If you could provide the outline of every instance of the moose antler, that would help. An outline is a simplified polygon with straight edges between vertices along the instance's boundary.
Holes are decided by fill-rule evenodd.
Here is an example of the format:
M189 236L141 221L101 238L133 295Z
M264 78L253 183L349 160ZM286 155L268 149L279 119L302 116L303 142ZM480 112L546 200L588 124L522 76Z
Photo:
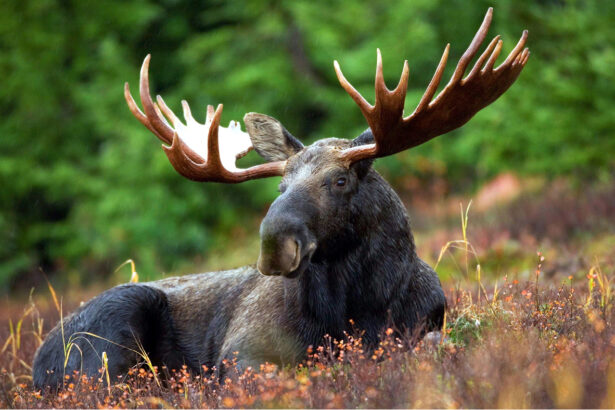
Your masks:
M334 62L335 71L342 86L358 105L367 121L374 137L375 143L349 148L342 152L342 157L351 163L364 159L388 156L421 144L437 136L444 134L461 126L479 111L494 101L508 89L517 78L529 58L529 50L525 48L528 32L524 31L518 43L503 63L494 69L494 64L502 49L502 41L499 35L492 40L466 77L462 78L470 62L475 55L485 38L492 19L493 9L489 7L482 24L468 48L459 61L450 81L437 97L432 101L443 74L451 44L447 45L433 77L414 112L407 117L403 118L403 112L409 74L408 62L405 61L400 81L394 90L389 90L384 83L380 50L377 51L377 65L375 81L375 104L371 106L346 79L340 69L338 62Z
M241 131L239 123L231 121L228 128L219 126L223 105L219 104L215 112L210 104L207 108L207 117L204 125L199 123L192 117L191 111L186 101L182 101L186 125L168 108L161 96L157 96L157 103L153 102L150 95L148 70L149 70L150 55L146 55L141 69L139 94L145 113L140 110L130 92L128 83L125 83L124 95L130 110L139 121L162 141L170 146L163 145L163 149L172 165L181 175L192 180L231 183L237 183L252 179L283 175L286 162L280 161L267 163L244 169L237 169L235 161L248 153L253 147L248 134ZM172 129L165 117L172 123Z

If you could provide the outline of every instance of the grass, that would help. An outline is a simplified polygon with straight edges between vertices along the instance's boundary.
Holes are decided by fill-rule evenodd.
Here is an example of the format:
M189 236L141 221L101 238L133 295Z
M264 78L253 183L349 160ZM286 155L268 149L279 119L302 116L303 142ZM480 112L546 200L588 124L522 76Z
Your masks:
M587 231L580 247L572 236L566 236L566 243L519 242L513 247L484 246L485 239L478 236L478 246L470 240L475 238L469 228L469 205L461 208L461 233L450 233L449 238L433 257L443 281L448 303L445 322L440 337L429 337L419 342L411 337L397 338L392 330L385 328L379 345L373 351L364 349L359 331L339 341L324 336L321 345L308 349L306 361L294 367L279 368L268 363L238 373L233 360L226 362L225 380L219 380L206 369L197 374L181 369L158 368L150 361L144 349L138 349L143 361L124 376L112 381L106 365L107 353L101 352L101 369L96 377L88 378L77 372L65 375L65 389L57 393L35 391L31 386L31 365L33 354L44 338L45 332L61 317L63 301L49 284L50 299L31 294L25 308L12 303L0 306L5 323L0 323L0 407L19 408L66 408L83 407L158 408L177 407L245 408L434 407L442 408L475 407L537 408L572 407L615 408L615 296L614 292L615 260L612 252L615 236L604 230L593 236ZM492 233L498 228L492 224L486 230L479 226L478 232ZM138 280L134 263L127 260L131 265L131 280ZM80 300L68 298L66 306L76 307ZM65 342L65 352L74 339L72 334ZM507 260L502 271L496 269L501 260ZM557 224L561 219L557 217L550 222Z

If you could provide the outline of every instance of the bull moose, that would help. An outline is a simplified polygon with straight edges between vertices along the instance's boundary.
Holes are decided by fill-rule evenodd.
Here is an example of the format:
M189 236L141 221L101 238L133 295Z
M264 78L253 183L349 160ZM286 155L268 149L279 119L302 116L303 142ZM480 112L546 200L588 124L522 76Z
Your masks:
M165 144L163 149L176 172L196 182L238 183L257 178L281 176L280 194L270 207L260 226L260 253L257 264L221 272L199 274L117 286L88 301L54 327L36 353L33 366L33 382L36 387L60 387L65 373L77 370L93 376L101 366L101 352L107 352L109 373L114 378L139 362L138 349L146 352L154 364L199 371L204 366L221 368L221 362L236 353L239 367L255 366L266 361L283 364L301 362L309 345L318 345L326 333L340 339L346 330L362 329L365 343L374 344L387 323L405 331L428 330L442 326L446 299L435 271L417 256L406 209L390 185L372 167L373 160L409 149L462 126L475 114L501 96L517 78L528 60L527 30L502 64L493 68L503 43L496 35L465 77L466 70L487 35L493 12L489 9L476 35L458 63L450 81L434 99L450 50L446 47L432 79L412 115L403 116L409 71L406 60L398 86L391 92L384 83L381 56L378 49L375 82L375 104L371 106L345 78L336 60L334 66L339 82L363 112L369 128L355 139L324 138L306 147L275 119L262 114L248 113L244 118L247 134L234 121L226 128L219 126L223 106L208 107L205 124L194 121L187 103L183 101L185 125L167 106L159 95L155 103L150 96L148 72L150 56L145 57L140 74L140 96L143 112L137 106L125 83L125 98L132 114ZM236 160L253 149L267 162L245 169L236 168ZM67 354L63 347L70 335L76 347Z

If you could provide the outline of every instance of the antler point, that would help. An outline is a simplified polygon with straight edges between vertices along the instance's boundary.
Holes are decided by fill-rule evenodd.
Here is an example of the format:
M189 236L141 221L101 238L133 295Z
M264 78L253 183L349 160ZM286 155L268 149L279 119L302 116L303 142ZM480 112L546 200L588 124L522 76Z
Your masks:
M485 16L485 20L487 20L488 18L489 23L488 23L489 25L492 19L493 11L493 7L489 7L487 11Z

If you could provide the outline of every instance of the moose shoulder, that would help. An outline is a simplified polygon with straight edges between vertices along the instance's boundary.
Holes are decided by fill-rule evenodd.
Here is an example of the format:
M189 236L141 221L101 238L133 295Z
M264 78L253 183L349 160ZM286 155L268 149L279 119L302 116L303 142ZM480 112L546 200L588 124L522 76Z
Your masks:
M280 193L263 220L260 229L261 247L257 264L233 270L176 277L148 283L120 285L90 300L56 326L36 353L33 368L34 386L60 387L65 373L78 370L93 376L101 365L101 352L106 351L112 378L139 362L139 354L146 352L154 364L177 368L184 365L197 372L204 366L221 368L221 361L237 353L240 366L254 366L266 361L284 364L301 361L309 345L318 345L326 333L339 339L352 328L364 330L364 341L374 345L382 329L390 324L402 332L419 333L442 326L446 300L435 272L417 256L406 210L391 186L371 167L374 159L406 150L463 125L477 112L498 98L515 80L530 56L525 46L527 31L501 66L493 67L503 45L498 36L491 42L464 79L465 72L485 38L493 14L490 8L481 26L445 88L434 98L448 57L448 45L426 91L413 114L402 117L409 70L406 62L399 85L392 92L384 85L380 52L376 72L376 102L372 107L344 78L336 61L335 68L340 83L358 105L368 122L368 130L353 140L327 138L306 147L276 120L266 115L250 113L243 118L248 133L243 133L236 122L225 128L219 126L223 106L209 107L205 124L196 123L184 101L184 125L158 96L156 104L150 97L148 74L149 55L141 70L140 91L143 113L137 106L126 85L125 99L136 118L167 145L163 147L173 167L182 175L196 181L234 183L271 176L281 176ZM246 169L237 169L235 160L253 149L268 162ZM70 339L77 347L65 358L64 342Z

